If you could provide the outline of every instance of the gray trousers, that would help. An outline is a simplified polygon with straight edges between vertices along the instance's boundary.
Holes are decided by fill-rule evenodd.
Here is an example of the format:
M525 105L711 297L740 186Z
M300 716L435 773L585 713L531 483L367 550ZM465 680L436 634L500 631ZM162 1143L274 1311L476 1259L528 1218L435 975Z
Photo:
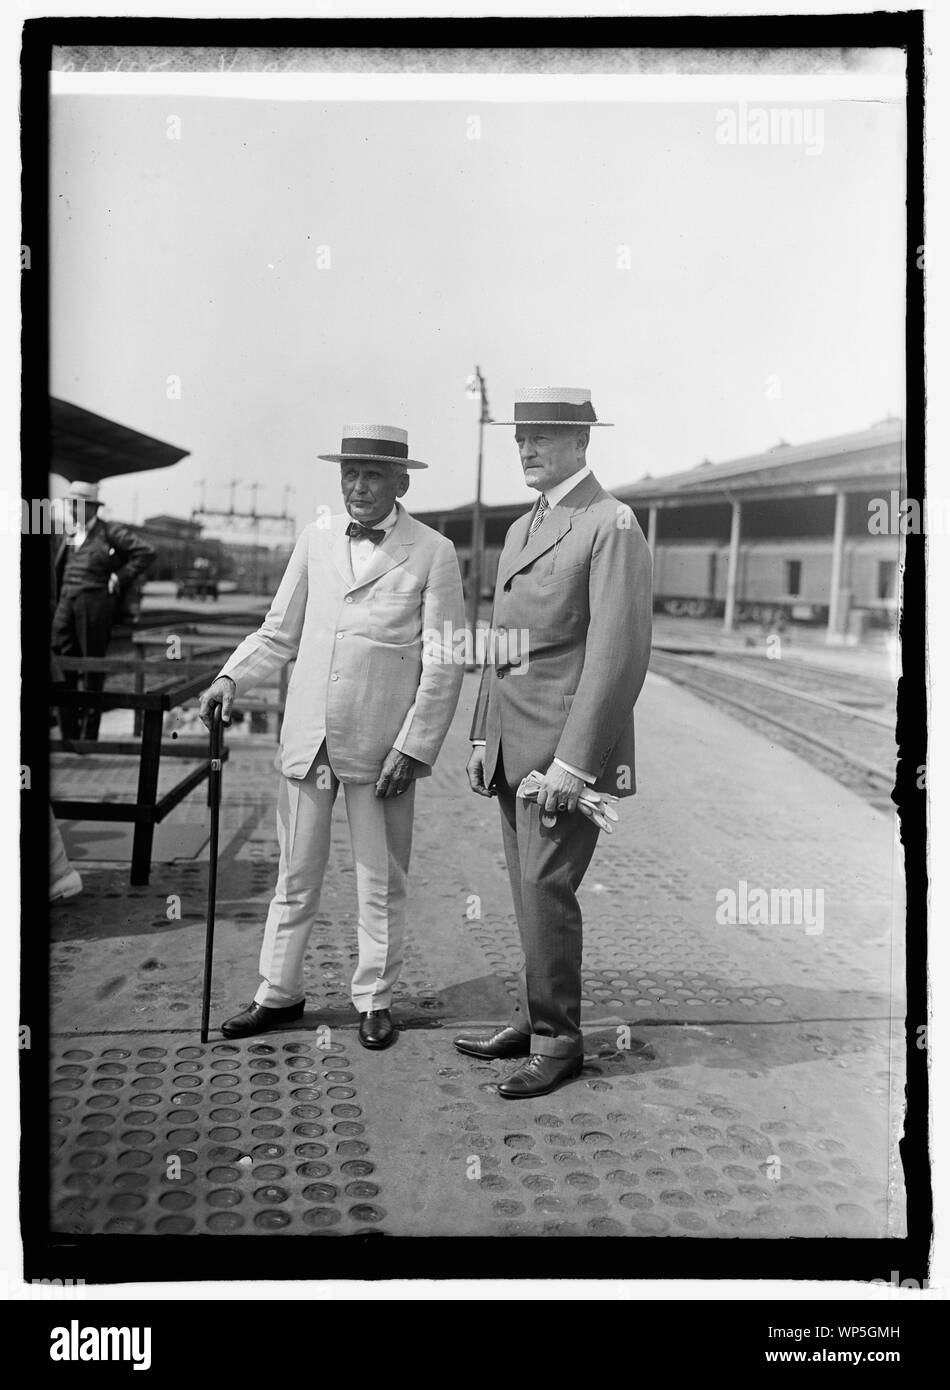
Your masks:
M519 976L518 997L508 1025L531 1035L531 1052L552 1056L571 1056L583 1053L583 1038L580 1027L583 920L576 893L593 855L599 830L582 812L559 815L555 827L543 826L537 805L515 797L502 772L495 780L502 821L503 839L512 895L525 960Z

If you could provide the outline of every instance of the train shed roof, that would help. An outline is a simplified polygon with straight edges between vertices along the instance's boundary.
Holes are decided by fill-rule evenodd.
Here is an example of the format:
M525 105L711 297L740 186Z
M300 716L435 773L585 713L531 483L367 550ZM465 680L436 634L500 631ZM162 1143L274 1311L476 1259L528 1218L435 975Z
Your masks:
M902 487L904 467L904 430L902 418L889 416L867 429L797 445L782 442L761 453L717 464L706 461L686 470L653 478L648 474L632 484L609 487L611 494L640 510L654 506L665 508L729 504L734 498L749 501L830 496L841 490L848 492L883 491ZM470 502L453 507L431 508L413 514L429 524L446 526L453 532L470 521L474 504ZM482 515L498 524L523 513L531 499L506 503L483 505Z
M50 405L51 458L49 470L71 481L99 482L106 478L170 466L188 456L189 451L167 443L63 400L51 398Z
M796 445L784 441L761 453L721 463L703 462L689 469L653 478L649 474L628 485L609 487L612 494L638 508L723 504L736 498L747 500L776 499L830 495L841 489L850 492L899 488L903 480L904 431L902 418L889 416L864 430ZM472 502L449 508L431 508L415 515L431 524L440 520L461 524L472 516ZM483 516L501 519L522 514L528 502L520 501L482 506Z
M900 486L903 469L903 421L896 417L888 417L866 430L793 446L784 441L761 453L718 464L705 461L687 470L654 478L647 476L630 485L612 489L617 497L632 504L667 506L721 502L735 498L752 498L826 495L842 489L847 491Z

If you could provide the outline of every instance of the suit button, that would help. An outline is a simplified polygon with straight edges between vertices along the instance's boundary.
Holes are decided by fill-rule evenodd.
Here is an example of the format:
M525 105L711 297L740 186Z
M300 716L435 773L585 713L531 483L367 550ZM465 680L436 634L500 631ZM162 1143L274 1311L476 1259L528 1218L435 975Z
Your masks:
M352 597L348 596L346 596L344 601L348 604L352 603L353 601Z
M339 676L339 675L335 673L331 675L331 681L338 681L340 677Z
M344 635L344 632L339 632L338 631L336 635L337 639L341 639Z
M497 670L497 679L500 680L504 679L505 675L505 670Z

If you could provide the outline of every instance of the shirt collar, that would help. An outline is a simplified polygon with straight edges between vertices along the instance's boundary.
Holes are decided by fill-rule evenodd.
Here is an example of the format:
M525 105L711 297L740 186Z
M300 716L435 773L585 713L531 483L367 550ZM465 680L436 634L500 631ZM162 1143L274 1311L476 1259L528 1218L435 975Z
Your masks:
M86 537L93 529L98 519L98 513L96 513L83 524L77 522L73 531L68 534L69 541L74 545L78 546L82 544Z
M581 469L543 493L550 508L554 507L585 478L590 475L591 469L585 464Z
M370 529L377 530L382 530L388 532L393 529L398 519L398 510L395 505L390 513L381 521L377 523ZM350 516L347 520L354 520Z

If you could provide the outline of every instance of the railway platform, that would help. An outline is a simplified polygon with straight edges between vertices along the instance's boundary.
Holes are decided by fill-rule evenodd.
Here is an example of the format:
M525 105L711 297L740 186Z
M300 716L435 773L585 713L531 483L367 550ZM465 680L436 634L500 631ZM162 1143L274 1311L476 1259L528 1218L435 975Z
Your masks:
M827 642L824 628L791 622L778 632L769 624L742 623L730 632L723 631L722 618L673 617L657 611L654 615L654 646L659 649L696 651L706 653L741 653L779 659L870 678L896 680L899 658L899 649L896 630L878 629L865 634L860 642Z
M347 988L355 952L355 891L341 797L325 890L308 957L308 1010L301 1023L239 1043L197 1040L208 849L156 864L149 887L129 888L124 863L81 861L84 895L52 907L52 1224L57 1233L398 1235L735 1237L904 1235L905 1199L897 1146L903 1127L904 1039L901 854L890 815L680 685L650 674L638 706L638 797L621 803L617 832L602 838L581 892L585 916L585 1066L578 1080L535 1102L504 1102L493 1088L512 1064L481 1063L452 1049L456 1030L505 1020L519 956L495 805L470 794L463 775L475 678L467 675L461 704L437 770L418 790L408 957L393 1012L401 1033L388 1052L360 1048ZM233 738L224 787L212 1023L219 1023L253 995L263 921L276 867L273 741ZM197 834L208 816L202 795L176 807L175 822Z

